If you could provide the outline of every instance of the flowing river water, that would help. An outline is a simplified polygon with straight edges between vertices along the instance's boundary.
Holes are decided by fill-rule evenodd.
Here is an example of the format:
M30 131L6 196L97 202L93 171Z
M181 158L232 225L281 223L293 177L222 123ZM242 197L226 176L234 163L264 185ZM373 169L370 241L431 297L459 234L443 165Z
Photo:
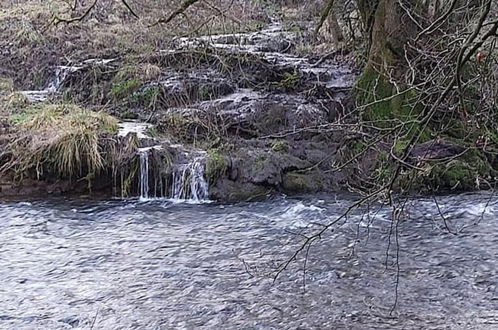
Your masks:
M310 249L304 274L302 256L274 281L275 269L292 255L302 242L302 234L312 232L339 215L353 201L351 196L306 196L299 198L274 198L270 201L224 205L216 203L174 203L164 200L145 202L130 200L73 200L59 199L24 202L0 201L0 329L403 329L498 329L498 220L498 199L487 193L437 197L438 205L446 220L442 220L432 198L420 198L409 202L398 226L398 247L394 234L388 251L389 233L394 233L389 210L376 204L355 211ZM390 313L394 303L397 278L399 284L396 310Z

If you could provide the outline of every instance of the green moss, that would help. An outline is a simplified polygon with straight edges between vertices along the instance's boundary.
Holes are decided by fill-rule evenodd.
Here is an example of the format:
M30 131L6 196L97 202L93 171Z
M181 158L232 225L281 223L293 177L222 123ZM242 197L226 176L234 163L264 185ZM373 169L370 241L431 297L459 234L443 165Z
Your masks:
M277 140L272 143L271 148L272 151L282 153L288 153L289 149L289 145L287 141L283 140Z
M300 79L299 72L295 71L293 72L284 72L284 73L278 82L272 84L276 85L276 86L291 90L295 89L298 85Z
M436 191L453 190L468 191L480 188L478 184L481 179L488 180L497 175L485 157L478 150L470 150L462 156L445 163L426 164L429 168L423 173L416 173L412 170L411 177L415 176L414 185L412 188L417 188L423 191Z
M122 81L116 81L113 85L111 89L110 94L111 98L115 99L116 100L122 100L127 98L136 91L137 91L140 85L141 85L141 81L135 78L133 79Z
M229 163L225 156L222 155L218 149L213 149L208 152L208 157L206 165L206 176L210 184L214 183L220 178L226 175L227 171L228 171Z
M384 127L389 126L389 121L393 120L406 121L414 119L420 112L419 106L413 106L416 102L417 94L415 90L411 89L399 93L395 86L386 78L381 74L378 73L372 65L368 65L364 70L357 82L355 90L356 101L361 106L366 106L362 113L364 120L377 122L377 125Z
M394 151L397 155L401 155L408 146L410 141L407 139L397 139L394 143Z
M354 153L352 154L357 155L366 150L367 146L363 140L355 140L351 143L350 144L350 150Z
M432 188L437 190L442 189L447 189L470 190L474 189L475 185L476 171L463 161L456 160L446 164L438 164L432 167L430 174Z
M278 84L282 87L288 89L292 89L296 88L299 82L300 78L299 73L296 71L292 73L286 72L285 72L282 79L280 80Z
M284 190L288 192L299 193L313 192L317 191L321 189L322 185L320 178L313 175L313 174L294 172L289 172L284 174L282 184Z
M358 80L356 86L356 98L359 105L366 105L374 102L377 100L383 99L391 96L393 91L393 86L384 78L371 66L367 66ZM390 101L386 100L381 102L377 102L365 108L363 113L366 120L373 120L390 118L392 114L392 106Z
M154 108L158 100L160 93L161 95L161 90L160 88L156 86L151 86L153 87L147 87L138 91L134 93L131 99L131 102L137 105L142 106L148 108Z

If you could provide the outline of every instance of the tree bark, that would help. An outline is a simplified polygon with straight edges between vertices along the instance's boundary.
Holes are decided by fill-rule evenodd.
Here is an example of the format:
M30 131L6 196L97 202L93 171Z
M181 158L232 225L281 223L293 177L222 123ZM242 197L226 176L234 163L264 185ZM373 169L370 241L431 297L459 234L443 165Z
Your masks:
M361 14L368 29L369 45L367 63L357 83L356 98L359 106L375 103L375 105L366 107L364 111L364 119L378 121L404 116L407 95L392 97L400 92L398 88L404 86L393 83L405 73L408 68L405 55L405 47L409 39L417 35L418 29L404 9L413 10L416 5L420 4L419 0L404 1L405 8L401 7L398 0L377 0L373 1L363 0L358 0L359 4L363 3L363 10ZM383 99L387 101L376 102Z
M410 19L405 12L400 6L397 0L378 0L372 21L370 46L368 59L369 65L373 65L381 73L387 73L391 68L395 67L402 70L405 65L405 45L410 38L416 35L417 31L417 27Z

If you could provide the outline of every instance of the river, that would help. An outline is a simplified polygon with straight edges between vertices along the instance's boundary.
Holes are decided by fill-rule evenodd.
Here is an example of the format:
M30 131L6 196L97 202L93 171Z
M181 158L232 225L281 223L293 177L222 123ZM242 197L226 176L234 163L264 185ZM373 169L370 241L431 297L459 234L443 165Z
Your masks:
M399 250L392 234L388 253L389 233L393 233L389 209L379 204L356 210L310 249L305 274L301 257L274 282L275 269L289 258L303 241L302 234L314 231L343 212L354 198L346 196L306 196L298 198L275 197L269 201L226 205L215 203L190 204L165 201L54 199L26 202L0 201L0 329L397 329L498 329L498 221L498 198L486 193L437 197L439 207L447 220L445 225L432 198L419 198L409 202L398 228ZM397 278L399 280L397 306L391 314L395 298Z

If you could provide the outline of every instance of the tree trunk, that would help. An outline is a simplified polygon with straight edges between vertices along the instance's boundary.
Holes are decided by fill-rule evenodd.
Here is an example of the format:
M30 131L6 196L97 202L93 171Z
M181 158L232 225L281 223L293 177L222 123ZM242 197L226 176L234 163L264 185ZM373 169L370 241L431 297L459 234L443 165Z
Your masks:
M330 13L327 19L327 31L330 37L331 42L335 45L337 46L344 39L343 34L337 19L337 17L334 12Z
M379 100L391 98L383 102L379 102L372 106L365 108L366 120L382 120L396 118L405 112L403 96L392 98L391 97L399 92L397 84L392 83L402 76L408 67L405 57L405 46L408 40L417 34L417 27L399 4L398 0L359 0L359 8L366 10L361 13L368 31L369 41L368 61L357 83L357 102L360 107ZM410 6L414 8L418 0L411 0Z
M415 25L400 7L397 0L379 0L374 15L371 31L371 39L369 53L369 65L374 65L376 69L383 73L388 73L390 68L397 67L402 67L406 65L404 56L406 43L410 37L416 35L417 29Z

